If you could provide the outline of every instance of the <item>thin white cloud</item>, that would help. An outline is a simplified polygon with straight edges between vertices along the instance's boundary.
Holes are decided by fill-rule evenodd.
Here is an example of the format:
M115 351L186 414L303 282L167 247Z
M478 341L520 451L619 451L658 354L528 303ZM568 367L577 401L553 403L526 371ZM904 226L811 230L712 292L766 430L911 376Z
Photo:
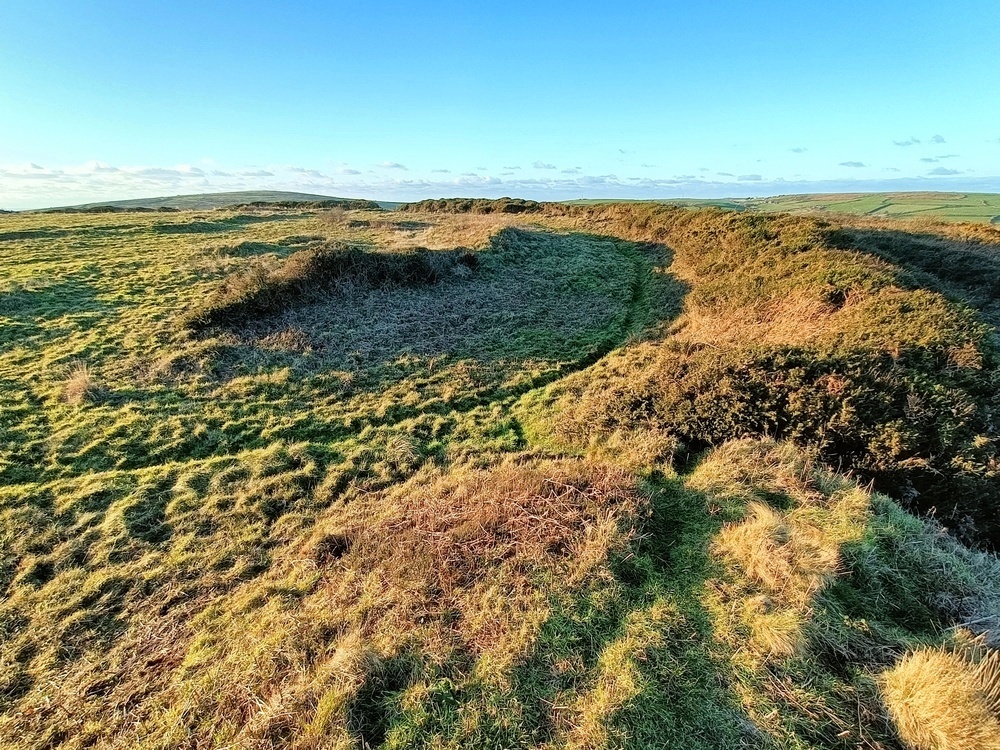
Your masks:
M863 168L867 166L864 163L859 161L846 161L839 163L839 166L854 168Z
M539 160L533 163L532 166L536 169L553 170L557 169L556 165L548 163L543 162Z
M717 197L818 192L892 191L944 189L977 192L1000 192L1000 177L977 177L966 171L937 169L921 177L870 179L844 179L832 181L764 179L761 175L741 175L739 180L730 173L698 177L688 174L668 179L617 176L613 174L564 174L555 171L517 178L512 169L498 177L472 173L453 179L437 179L433 176L415 177L403 172L353 174L344 166L345 174L324 176L322 170L285 166L222 167L205 172L196 167L116 166L90 162L58 168L37 169L29 165L0 165L0 207L7 209L35 208L110 200L210 192L223 192L247 190L286 190L320 195L395 200L415 200L430 197L500 197L504 195L542 200L560 200L584 197L627 198Z
M944 137L940 135L935 135L931 138L931 142L937 144L942 144L947 142Z
M391 161L384 161L377 164L376 166L383 169L390 169L395 170L408 171L408 168L404 165L400 163Z
M316 178L325 178L326 176L321 172L317 170L303 167L291 167L290 171Z
M894 145L902 147L908 147L914 145L920 144L922 142L920 140L912 137L903 141L893 141Z
M927 173L933 176L945 176L958 175L963 173L959 170L946 168L944 167L938 167Z

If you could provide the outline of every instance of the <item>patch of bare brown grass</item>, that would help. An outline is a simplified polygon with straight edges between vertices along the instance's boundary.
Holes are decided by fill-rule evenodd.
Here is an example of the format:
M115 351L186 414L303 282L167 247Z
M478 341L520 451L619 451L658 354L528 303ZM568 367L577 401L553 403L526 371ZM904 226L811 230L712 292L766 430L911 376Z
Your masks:
M306 535L284 547L268 572L198 616L183 664L174 669L167 689L153 698L164 710L152 713L142 729L175 744L226 741L243 748L273 743L296 748L345 747L377 729L382 721L368 704L387 691L419 690L429 674L458 668L490 683L509 679L509 670L530 652L547 617L553 594L611 574L607 566L610 557L630 544L648 501L627 471L579 459L547 460L521 458L486 469L422 469L408 482L380 492L359 491L325 511ZM397 460L406 460L407 446L390 446Z
M637 514L644 501L626 471L576 460L504 464L494 469L471 471L457 478L433 469L418 475L414 481L379 501L378 507L356 502L345 535L353 541L343 563L364 575L365 588L379 581L378 597L397 597L391 618L403 617L412 620L413 611L456 611L458 633L472 651L510 650L512 657L519 649L517 609L539 606L533 576L557 573L566 584L579 583L614 550L623 548L630 536L620 524ZM354 589L349 598L364 598L364 589ZM411 626L398 620L394 630L405 631Z

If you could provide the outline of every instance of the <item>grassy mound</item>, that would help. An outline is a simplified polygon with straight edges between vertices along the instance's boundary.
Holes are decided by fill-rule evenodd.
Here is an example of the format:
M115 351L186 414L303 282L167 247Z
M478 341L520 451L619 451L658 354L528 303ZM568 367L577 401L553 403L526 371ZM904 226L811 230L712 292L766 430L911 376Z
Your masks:
M885 226L652 208L543 206L529 215L435 211L392 215L310 208L266 215L15 215L0 218L8 261L0 277L0 745L13 748L578 748L876 748L934 743L914 730L944 727L949 742L990 737L1000 628L1000 561L957 537L984 538L993 488L994 331L989 300L956 266L990 257L993 242L978 229L898 231L927 250L903 256L866 243ZM932 497L949 528L914 514ZM938 274L931 256L954 252Z
M600 364L600 370L561 382L551 395L559 405L558 432L566 441L581 442L620 429L641 426L675 435L694 451L740 436L771 436L817 447L828 461L876 480L876 486L919 512L933 512L963 538L996 545L1000 531L1000 489L994 415L998 412L997 355L992 332L966 303L955 300L949 280L888 263L844 241L849 233L809 219L618 206L603 212L590 208L583 219L629 237L654 238L676 251L673 268L689 287L684 314L668 335L623 351ZM954 256L946 264L952 277L983 262L978 254L965 253L939 238Z

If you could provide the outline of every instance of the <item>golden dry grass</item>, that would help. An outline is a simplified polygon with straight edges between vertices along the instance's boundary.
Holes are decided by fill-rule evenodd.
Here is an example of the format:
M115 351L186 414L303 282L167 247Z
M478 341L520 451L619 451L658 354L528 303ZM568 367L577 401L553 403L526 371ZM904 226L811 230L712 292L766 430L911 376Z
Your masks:
M712 605L724 620L720 633L752 663L802 654L806 647L804 627L810 617L816 595L844 571L839 551L844 544L860 539L867 525L870 497L858 487L823 471L791 446L751 442L732 443L718 450L692 474L692 486L707 492L720 511L732 502L745 503L744 517L723 527L713 541L712 551L733 574L715 584ZM761 500L762 496L782 503L780 508Z
M914 750L995 750L1000 747L1000 705L997 701L997 652L993 652L977 665L960 655L939 649L922 649L906 656L882 676L881 687L886 706L903 740Z
M87 364L78 360L71 365L63 387L62 398L68 404L78 406L86 402L94 402L101 398L105 392L104 388L95 377Z

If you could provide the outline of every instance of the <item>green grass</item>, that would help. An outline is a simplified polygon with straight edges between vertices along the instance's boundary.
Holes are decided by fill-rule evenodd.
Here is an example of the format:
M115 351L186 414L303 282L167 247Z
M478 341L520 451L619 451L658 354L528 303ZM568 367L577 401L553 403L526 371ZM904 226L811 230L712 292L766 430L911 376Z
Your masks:
M824 195L780 196L772 198L748 200L744 203L748 209L772 212L779 211L791 211L795 212L818 211L911 219L928 219L940 221L1000 223L1000 195L994 194L960 193L887 193L848 195Z
M287 209L156 214L13 214L0 217L0 678L0 744L13 748L685 747L898 748L899 739L879 691L881 675L908 653L925 647L958 648L966 637L997 646L1000 572L995 555L966 548L939 527L901 510L907 486L954 496L979 513L993 498L994 292L972 284L996 248L988 227L924 230L632 205L463 213ZM954 530L983 544L987 524ZM871 490L869 475L896 499Z
M788 195L759 198L737 199L670 199L657 202L686 207L696 208L712 206L731 210L773 213L778 212L803 213L827 213L951 222L980 222L1000 224L1000 195L988 193L903 192L897 193L823 194ZM570 205L597 205L620 202L616 200L579 200L566 202Z

